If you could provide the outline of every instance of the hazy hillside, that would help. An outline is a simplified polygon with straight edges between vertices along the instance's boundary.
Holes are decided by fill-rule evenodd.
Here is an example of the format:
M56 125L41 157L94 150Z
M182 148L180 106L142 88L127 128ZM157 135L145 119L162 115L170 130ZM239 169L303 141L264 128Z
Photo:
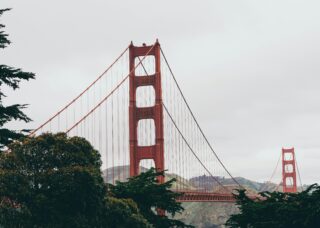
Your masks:
M114 183L119 180L119 181L123 181L127 180L128 177L129 179L129 166L118 166L116 167L107 169L102 171L103 178L106 183ZM190 183L190 181L183 179L185 178L179 177L175 174L173 174L167 173L165 179L168 180L173 179L171 178L175 178L178 180L173 184L173 188L175 188L176 185L179 185L179 187L191 189L193 189L193 188ZM146 168L142 167L140 167L140 170L143 172L147 170Z
M237 213L238 209L234 203L222 203L212 202L204 203L193 202L191 203L182 203L185 210L182 214L176 215L176 218L200 228L213 228L218 227L220 228L225 227L224 224L231 214ZM178 180L177 183L181 186L183 183L187 188L202 189L213 189L216 191L223 191L219 185L209 176L202 176L191 178L190 180L186 180L174 174L167 174L166 178L170 179L174 177ZM111 183L116 180L125 181L129 176L129 166L120 166L118 167L110 168L103 171L103 177L105 182ZM250 192L273 191L277 188L277 185L273 183L261 183L249 180L242 177L236 177L235 179ZM229 189L234 189L237 187L231 178L216 177L222 184L227 185ZM141 167L141 171L145 171L145 168Z
M277 184L271 183L266 183L268 182L262 183L258 182L249 180L242 177L235 177L235 180L239 183L244 187L257 192L264 191L272 191L276 190L277 186ZM213 189L218 188L221 186L215 181L214 181L212 177L203 175L203 176L196 177L189 179L190 183L194 186L198 186L198 188L203 189ZM233 186L236 188L235 182L230 178L218 177L214 177L221 183L226 186Z

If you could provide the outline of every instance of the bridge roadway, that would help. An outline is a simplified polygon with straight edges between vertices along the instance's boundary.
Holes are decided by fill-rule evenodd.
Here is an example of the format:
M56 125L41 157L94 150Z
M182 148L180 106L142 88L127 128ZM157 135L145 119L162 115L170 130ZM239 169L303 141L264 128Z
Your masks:
M236 201L234 197L231 193L219 193L209 192L189 191L177 191L175 192L180 192L184 194L180 196L177 199L178 202L226 202L233 203Z

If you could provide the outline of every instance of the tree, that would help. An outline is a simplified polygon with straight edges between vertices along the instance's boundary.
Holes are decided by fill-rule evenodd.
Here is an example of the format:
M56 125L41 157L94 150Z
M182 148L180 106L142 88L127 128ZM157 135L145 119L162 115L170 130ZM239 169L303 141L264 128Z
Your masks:
M161 216L156 213L156 209L165 210L172 217L177 213L179 213L184 210L180 203L175 200L181 193L176 193L170 190L175 179L171 179L171 180L161 184L158 183L157 178L159 176L164 176L164 171L158 172L153 168L151 169L137 176L129 178L128 182L121 182L117 181L115 185L109 184L109 194L117 198L124 199L131 199L136 202L140 211L145 218L155 227L163 228L164 227L194 227L185 224L178 220L172 219L167 216Z
M250 227L268 228L272 227L283 228L291 227L289 228L314 227L320 227L320 186L314 184L307 189L299 193L266 192L259 193L259 199L251 199L245 194L245 190L238 190L238 194L234 194L241 213L232 215L227 222L226 225L232 227L241 227L245 228Z
M128 227L135 228L151 228L152 226L143 216L139 211L137 205L133 200L129 199L119 199L112 197L107 197L106 200L106 205L105 212L103 218L106 218L106 221L102 223L107 225L104 227L109 227L110 225L114 228L124 228Z
M0 89L0 149L2 149L14 140L18 139L24 135L20 132L24 132L26 130L18 131L10 130L4 127L5 124L13 120L17 120L27 122L32 121L22 110L28 106L25 104L15 104L7 106L4 106L3 102L3 98L6 95ZM6 86L10 87L14 90L19 88L19 83L23 80L27 80L36 78L34 74L29 72L25 72L18 68L16 68L5 65L0 64L0 86L6 85ZM7 47L11 43L8 39L8 35L4 31L0 30L0 48L3 49ZM11 9L0 9L0 16L6 11ZM0 29L4 28L4 25L0 23Z
M9 145L11 153L0 153L0 227L103 227L107 227L116 219L112 216L121 218L113 227L123 227L130 222L133 227L148 227L148 223L139 212L135 203L131 201L119 200L106 197L106 187L103 181L100 170L101 164L100 155L85 139L78 137L68 137L63 133L57 134L45 134L32 138L26 138L21 142L15 142Z

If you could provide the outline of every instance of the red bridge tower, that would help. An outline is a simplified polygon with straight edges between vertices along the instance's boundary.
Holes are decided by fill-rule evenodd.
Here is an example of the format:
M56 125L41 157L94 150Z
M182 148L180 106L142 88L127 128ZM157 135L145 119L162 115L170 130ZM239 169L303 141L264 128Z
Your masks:
M129 109L129 121L130 153L130 176L134 176L139 174L139 165L141 160L147 159L151 159L154 161L156 170L164 170L164 149L163 116L161 80L160 57L160 45L157 41L154 45L137 47L132 44L129 49L129 62L130 66L129 87L130 100ZM138 122L145 119L153 119L155 128L155 144L150 146L139 146L138 141ZM137 107L136 102L136 89L141 86L153 86L155 93L155 105L150 107ZM155 73L152 75L137 76L135 72L135 59L141 60L144 55L154 56L155 60ZM159 177L158 179L160 183L164 183L164 177Z
M293 193L297 192L296 172L296 170L295 163L296 165L295 157L294 148L286 149L282 148L282 176L283 188L283 192L289 192Z

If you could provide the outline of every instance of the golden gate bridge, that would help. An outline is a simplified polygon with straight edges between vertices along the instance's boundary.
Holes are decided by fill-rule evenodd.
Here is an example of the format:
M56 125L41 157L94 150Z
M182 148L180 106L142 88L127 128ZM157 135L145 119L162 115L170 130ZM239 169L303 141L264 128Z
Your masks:
M177 178L173 191L185 193L178 200L184 202L196 201L203 202L234 202L233 189L244 188L231 174L214 150L195 117L176 79L162 48L157 40L153 45L135 46L131 43L114 61L104 72L77 96L49 119L31 133L30 137L46 132L64 132L71 136L79 136L88 139L100 153L107 182L114 183L118 180L126 180L129 176L133 176L146 169L153 167L159 170L166 170L166 177L159 177L158 182L163 183L166 179ZM283 158L285 153L291 153L292 157L283 161L283 189L287 192L297 192L294 149L283 149Z

